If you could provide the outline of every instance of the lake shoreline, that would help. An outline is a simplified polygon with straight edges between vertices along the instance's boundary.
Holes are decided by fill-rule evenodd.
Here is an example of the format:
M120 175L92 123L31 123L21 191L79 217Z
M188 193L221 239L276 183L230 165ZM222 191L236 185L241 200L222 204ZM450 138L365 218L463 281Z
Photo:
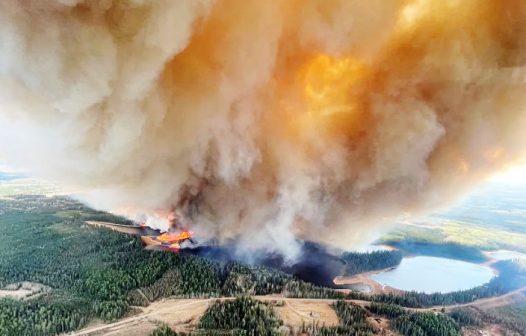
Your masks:
M397 268L395 267L390 267L388 268L366 272L350 276L341 275L337 276L333 279L333 284L340 286L344 285L348 286L357 285L364 285L368 286L372 290L366 294L386 294L390 293L395 294L402 294L407 292L390 286L385 286L371 278L371 276L387 271ZM348 291L355 291L351 289ZM364 292L362 291L357 291L358 292Z
M446 293L465 290L482 285L490 281L499 275L498 270L493 266L497 259L491 259L484 263L471 263L448 258L433 257L418 255L405 256L400 265L383 269L366 272L350 276L341 275L337 276L332 280L335 285L357 286L355 287L366 286L369 290L355 290L351 289L351 291L360 292L367 294L401 294L412 291L423 292L429 294L437 292ZM397 276L408 277L402 272L421 272L428 273L434 269L436 275L436 279L432 275L431 279L419 279L416 288L411 289L403 288L393 285L392 282L397 282L396 278L397 274L392 274L398 269L402 274ZM471 275L473 284L466 288L452 288L450 267L457 267L452 271L459 273L458 278L464 280ZM446 286L444 290L434 289L432 285L429 290L418 288L422 283L431 284L432 280L440 279L441 276L446 278L436 282L434 286ZM393 279L386 279L385 282L375 279L375 276L384 275L390 275ZM411 270L407 265L408 260L417 265L416 270ZM484 280L477 282L476 277L484 277ZM416 279L417 277L410 276L411 279ZM447 269L442 271L440 267ZM407 280L401 281L407 284ZM449 280L449 288L448 282L444 280ZM405 268L403 264L405 260ZM402 265L402 269L398 268ZM436 264L443 263L444 265Z

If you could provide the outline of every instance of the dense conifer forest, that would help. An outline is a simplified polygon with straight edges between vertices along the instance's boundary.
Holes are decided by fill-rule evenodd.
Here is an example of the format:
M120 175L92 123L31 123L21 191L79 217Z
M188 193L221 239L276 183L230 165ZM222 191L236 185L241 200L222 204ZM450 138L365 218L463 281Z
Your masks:
M108 229L94 228L84 224L85 220L101 220L127 223L124 219L95 211L65 197L20 196L10 199L0 200L0 288L22 281L29 281L49 286L51 291L28 301L18 301L11 299L0 299L0 335L53 335L81 328L94 317L107 321L113 321L130 313L130 306L139 305L147 306L150 302L163 297L172 296L184 298L209 297L279 293L284 292L297 297L343 297L335 291L305 283L281 272L261 267L250 267L235 263L221 263L190 255L144 250L139 237L114 232Z
M399 265L403 257L402 253L396 249L392 251L376 251L368 253L363 253L347 252L342 255L342 259L346 262L344 274L345 275L349 276L365 272L383 269L393 267Z
M501 307L484 311L475 307L464 307L455 309L448 314L462 327L480 327L486 324L495 324L505 328L507 336L526 336L526 302L514 303Z
M457 336L461 335L459 325L450 317L444 314L436 312L412 312L394 304L383 304L373 303L368 308L372 313L384 316L391 319L391 326L402 335L407 336Z
M230 301L216 301L205 313L201 318L198 327L205 330L227 331L232 330L235 334L251 336L280 336L278 329L282 322L277 317L270 306L266 304L248 297L241 297Z
M461 260L476 263L481 263L487 261L487 259L481 251L477 247L463 245L452 242L441 242L423 241L412 238L407 238L403 240L383 240L380 242L396 248L405 255L420 255L438 257Z
M520 261L507 260L498 262L493 265L498 271L499 275L490 280L488 283L475 287L471 289L446 293L436 293L430 294L415 292L408 292L401 294L379 294L370 296L358 293L350 293L346 298L353 299L364 299L378 302L391 303L407 307L413 307L417 308L435 306L442 306L472 302L478 299L502 295L522 287L526 286L526 265Z
M376 334L377 330L368 322L367 318L369 314L366 310L359 306L348 303L342 300L339 300L332 305L338 316L340 325L336 327L323 327L315 334L322 336L341 336L348 335L363 336Z
M437 306L469 302L479 298L502 294L526 285L526 270L522 264L508 261L496 263L500 275L484 285L469 290L445 294L427 294L410 292L400 295L369 295L353 293L346 296L340 292L306 283L282 272L262 267L247 266L234 262L219 262L191 255L145 250L139 237L128 235L86 225L85 220L99 220L127 223L124 219L90 209L66 197L19 196L0 200L0 288L23 281L38 283L48 287L49 291L38 293L29 300L0 299L0 335L54 335L81 328L95 318L112 321L133 313L132 306L146 306L162 297L199 298L262 295L278 293L288 297L302 298L363 299L376 302L379 306L371 306L370 311L339 300L333 305L342 323L337 327L313 327L312 335L367 335L376 332L366 317L371 313L388 316L393 319L393 327L405 335L421 335L419 330L440 324L448 326L444 335L456 335L453 319L444 320L442 315L422 315L402 314L404 309L390 304L412 307ZM201 334L215 335L218 329L232 327L218 322L224 316L229 323L235 323L240 306L248 309L250 317L236 327L242 335L248 327L265 323L271 335L279 324L271 309L260 303L244 297L228 303L217 303L206 315L201 324ZM348 254L356 268L384 267L378 254L368 254L366 263L358 262L359 257ZM390 252L387 263L394 263L400 257ZM452 318L461 324L467 319L458 314ZM170 333L165 328L158 333Z

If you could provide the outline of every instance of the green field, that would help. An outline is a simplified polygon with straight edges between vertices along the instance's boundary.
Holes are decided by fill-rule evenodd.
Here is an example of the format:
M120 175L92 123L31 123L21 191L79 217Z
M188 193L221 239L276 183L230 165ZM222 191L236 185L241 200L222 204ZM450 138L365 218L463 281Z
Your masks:
M37 179L29 178L15 178L13 179L0 179L0 198L12 196L17 195L51 195L60 194L64 192L54 185Z
M409 240L439 244L448 243L454 243L459 245L473 247L477 249L488 251L503 249L526 253L526 234L501 230L495 228L478 226L474 224L452 221L445 221L439 224L404 224L384 235L379 241L379 243L398 242Z

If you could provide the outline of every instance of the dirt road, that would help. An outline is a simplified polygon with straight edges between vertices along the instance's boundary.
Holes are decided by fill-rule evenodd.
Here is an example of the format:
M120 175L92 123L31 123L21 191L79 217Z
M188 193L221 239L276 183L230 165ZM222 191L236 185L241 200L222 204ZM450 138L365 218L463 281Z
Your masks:
M101 335L124 336L136 336L148 334L160 323L169 324L175 331L187 331L197 324L199 319L213 301L218 300L234 300L232 296L222 298L198 299L165 299L154 302L136 315L112 323L96 325L68 334L72 336L96 336ZM308 322L326 320L328 325L334 325L338 322L335 313L328 309L335 300L331 299L317 299L287 298L277 295L255 296L257 300L276 303L283 302L283 306L277 306L276 311L284 321L290 325L301 325L302 321ZM474 306L480 308L492 308L505 305L516 299L526 299L526 286L519 289L498 297L477 300L470 303L445 306L446 311L461 307ZM410 309L416 311L440 311L444 306L435 306L430 308ZM360 300L346 300L361 306L367 306L371 302Z
M107 228L112 230L115 231L132 235L141 235L142 233L142 228L138 226L134 226L118 224L106 222L94 221L86 221L85 223L90 226Z
M494 308L504 306L511 303L516 300L526 299L526 286L515 290L501 296L479 299L470 303L460 304L445 306L445 311L450 311L456 308L466 307L473 306L483 309ZM428 309L440 309L443 307L435 306Z
M209 305L214 299L166 299L152 303L149 307L139 308L143 310L136 315L122 319L112 323L94 325L72 333L66 334L73 336L101 335L124 336L138 336L147 335L156 328L158 324L165 323L180 331L187 329L188 325L197 322L201 315L205 312Z

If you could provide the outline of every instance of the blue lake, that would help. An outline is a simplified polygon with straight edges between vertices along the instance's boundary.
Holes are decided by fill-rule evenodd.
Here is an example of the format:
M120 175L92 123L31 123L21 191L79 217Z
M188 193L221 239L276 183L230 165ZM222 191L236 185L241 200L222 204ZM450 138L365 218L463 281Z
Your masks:
M478 286L487 282L495 276L494 271L488 267L467 262L443 258L420 256L415 257L404 258L398 267L372 275L371 278L382 285L387 286L407 291L415 291L428 293L439 292L443 293L472 288Z

